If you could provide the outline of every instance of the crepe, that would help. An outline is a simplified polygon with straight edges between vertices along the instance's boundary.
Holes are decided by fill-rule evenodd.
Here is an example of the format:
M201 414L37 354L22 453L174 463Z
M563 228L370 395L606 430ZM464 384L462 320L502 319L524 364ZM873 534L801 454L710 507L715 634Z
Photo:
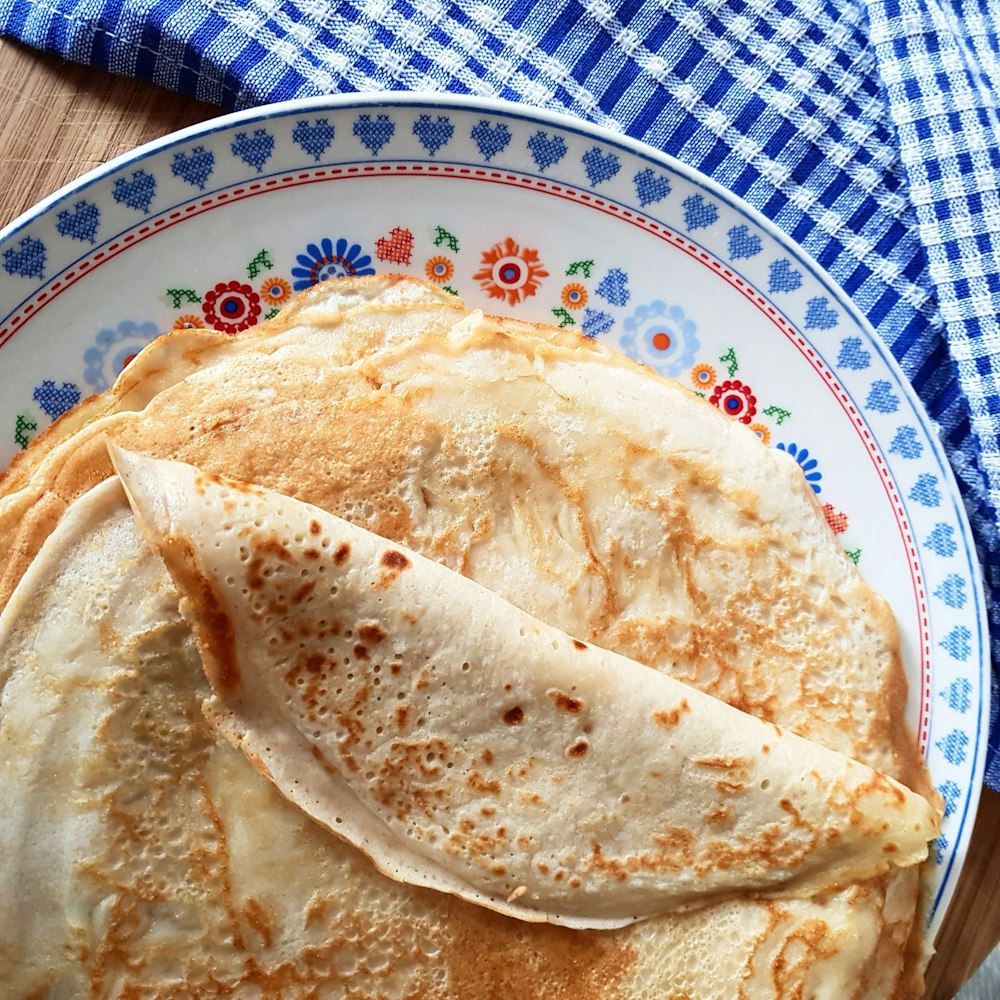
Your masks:
M3 724L18 717L29 731L39 710L14 678L45 668L36 685L61 699L50 762L84 757L72 809L91 819L100 850L77 849L71 906L43 863L11 836L1 864L31 891L8 900L2 934L18 934L0 969L28 995L57 973L94 983L97 996L131 988L148 994L201 995L258 987L266 993L369 996L640 997L917 997L924 963L915 868L805 900L734 900L604 933L513 921L444 894L400 885L373 872L370 862L291 807L233 748L212 738L198 708L209 690L166 572L138 586L119 580L124 620L39 582L80 555L60 534L75 502L95 574L124 572L124 552L153 562L137 533L108 536L89 490L112 474L104 439L295 495L452 567L552 626L678 677L754 715L856 758L932 796L914 741L904 726L905 687L893 617L840 550L797 466L687 391L575 334L471 315L456 298L409 279L382 277L320 284L269 323L236 338L199 331L169 334L133 362L116 388L57 424L22 456L0 484L0 555L8 594L22 577L37 584L3 611L26 645L5 644ZM52 608L72 606L73 640L122 665L92 683L101 696L86 712L71 712L67 701L81 684L61 672L58 636L44 665L25 658ZM2 795L38 816L56 816L42 771L34 784L7 770ZM23 953L51 954L50 932L28 918L49 906L75 947L29 979ZM155 655L158 670L145 671L134 647L139 634ZM3 757L30 770L33 758L15 739ZM105 723L104 704L131 714L129 725ZM60 544L34 567L49 536Z
M113 461L144 532L172 575L215 697L206 704L207 719L302 811L370 856L383 875L454 894L507 915L581 928L605 928L755 890L803 896L921 862L939 821L928 801L870 768L756 719L671 678L546 625L447 568L314 507L270 491L209 476L187 464L150 459L113 447Z

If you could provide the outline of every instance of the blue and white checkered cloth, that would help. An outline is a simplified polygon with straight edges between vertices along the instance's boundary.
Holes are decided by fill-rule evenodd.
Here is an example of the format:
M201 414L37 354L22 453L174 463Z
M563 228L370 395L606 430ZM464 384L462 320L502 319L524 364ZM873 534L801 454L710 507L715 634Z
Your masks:
M1000 0L455 0L285 0L0 0L0 31L36 47L236 109L288 98L349 91L437 90L499 97L566 111L649 143L709 175L772 219L840 283L888 344L937 424L962 490L982 559L990 607L994 665L1000 658ZM986 782L1000 790L1000 732L994 723Z

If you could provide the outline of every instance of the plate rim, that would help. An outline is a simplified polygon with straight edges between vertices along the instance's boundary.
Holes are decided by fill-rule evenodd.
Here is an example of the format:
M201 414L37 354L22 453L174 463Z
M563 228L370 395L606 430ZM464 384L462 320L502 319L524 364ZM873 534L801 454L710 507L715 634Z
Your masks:
M925 924L925 932L932 942L950 908L957 882L968 856L974 823L981 802L991 704L991 659L985 588L977 546L956 476L944 451L937 424L929 415L898 362L868 318L834 278L805 249L756 208L718 182L669 153L647 143L562 110L544 108L500 98L442 92L385 90L296 98L212 116L140 144L73 178L0 228L0 246L41 217L90 186L139 161L201 138L246 124L321 110L336 112L404 106L436 110L451 109L496 114L560 129L615 146L672 172L754 224L810 274L863 333L893 378L923 429L952 506L952 514L971 568L970 579L980 650L978 669L981 696L971 768L972 781L960 820L963 835L940 874L941 882L931 904L936 916ZM957 862L960 872L952 879L952 870ZM883 443L876 438L878 449L883 452ZM687 239L701 246L689 233Z

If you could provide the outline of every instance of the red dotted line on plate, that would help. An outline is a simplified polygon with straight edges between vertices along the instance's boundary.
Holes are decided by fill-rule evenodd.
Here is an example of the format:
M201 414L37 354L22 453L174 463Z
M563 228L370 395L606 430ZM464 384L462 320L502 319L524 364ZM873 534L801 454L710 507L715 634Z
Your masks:
M455 177L532 189L583 204L623 220L670 243L716 272L759 310L786 336L827 384L861 435L891 504L907 550L916 603L919 613L921 639L919 740L922 751L927 743L929 719L930 649L927 604L916 549L903 506L879 450L861 416L831 372L796 328L762 295L717 258L668 227L611 200L545 179L502 171L447 164L379 163L322 168L274 177L215 193L146 223L93 254L42 291L0 330L0 347L38 310L96 267L157 232L232 201L243 200L271 190L346 178L362 178L395 174Z

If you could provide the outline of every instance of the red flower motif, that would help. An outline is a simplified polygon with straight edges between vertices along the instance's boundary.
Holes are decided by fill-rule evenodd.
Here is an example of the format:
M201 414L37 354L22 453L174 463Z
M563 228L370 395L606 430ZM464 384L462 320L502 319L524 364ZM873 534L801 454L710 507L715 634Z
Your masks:
M202 310L209 325L216 330L232 334L245 330L256 323L261 311L260 295L249 285L234 280L227 283L219 283L205 295L202 305Z
M738 380L727 380L716 386L708 401L728 416L738 420L742 423L749 424L757 411L756 406L757 400L750 387Z

